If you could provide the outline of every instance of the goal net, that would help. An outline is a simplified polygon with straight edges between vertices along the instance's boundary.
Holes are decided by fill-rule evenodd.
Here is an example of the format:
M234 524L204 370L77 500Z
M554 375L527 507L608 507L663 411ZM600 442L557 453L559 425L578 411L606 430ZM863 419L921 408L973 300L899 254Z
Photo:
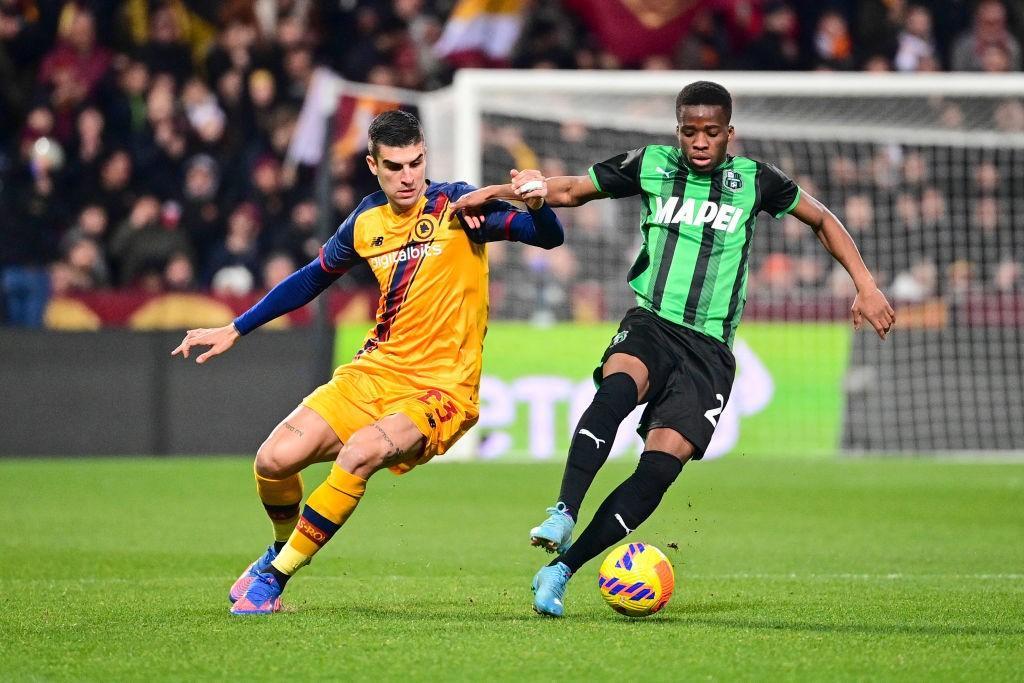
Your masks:
M975 75L753 74L723 72L711 75L733 92L736 137L730 151L775 163L843 219L880 286L896 305L898 324L884 343L869 331L850 331L847 313L854 294L851 281L802 223L790 217L780 221L762 215L751 250L747 308L737 339L738 377L730 408L752 426L771 421L786 428L766 431L767 449L783 454L807 440L835 439L833 452L922 453L1024 450L1024 77ZM547 175L583 174L592 163L647 144L674 144L674 99L681 86L709 75L683 72L568 72L460 71L445 110L453 113L454 130L436 130L432 140L451 140L451 175L481 184L507 182L509 168L538 167ZM567 230L566 247L548 252L499 246L492 251L492 318L540 323L615 321L635 302L624 277L639 247L639 199L597 202L559 212ZM603 348L578 349L597 360Z

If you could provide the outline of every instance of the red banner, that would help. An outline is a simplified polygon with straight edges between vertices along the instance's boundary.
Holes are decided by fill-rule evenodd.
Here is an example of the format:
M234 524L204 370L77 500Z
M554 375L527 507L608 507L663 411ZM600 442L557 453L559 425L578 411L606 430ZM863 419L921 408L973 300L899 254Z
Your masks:
M251 306L262 296L258 293L240 297L197 293L166 293L154 294L141 291L102 290L55 297L49 302L45 318L46 328L62 330L94 330L102 328L123 327L140 330L180 330L199 327L214 327L227 324ZM329 314L334 323L372 320L380 293L375 290L359 291L332 291L327 293ZM313 316L313 305L308 305L267 324L268 329L283 329L311 324Z
M565 7L578 15L596 36L604 50L618 58L624 67L637 66L646 58L655 55L671 56L689 29L696 13L710 4L705 0L564 0Z

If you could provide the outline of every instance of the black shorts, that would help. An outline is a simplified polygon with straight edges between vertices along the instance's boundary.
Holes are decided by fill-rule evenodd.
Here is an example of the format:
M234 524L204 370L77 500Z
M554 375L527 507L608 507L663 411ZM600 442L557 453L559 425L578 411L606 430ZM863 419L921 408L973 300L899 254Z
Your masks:
M614 354L623 353L638 358L647 367L650 385L646 406L637 432L644 438L652 428L669 428L678 432L694 445L696 451L692 459L701 459L710 441L721 412L728 401L735 375L735 358L727 345L707 335L663 319L648 310L638 307L630 310L623 319L594 374L595 383L601 384L603 364Z

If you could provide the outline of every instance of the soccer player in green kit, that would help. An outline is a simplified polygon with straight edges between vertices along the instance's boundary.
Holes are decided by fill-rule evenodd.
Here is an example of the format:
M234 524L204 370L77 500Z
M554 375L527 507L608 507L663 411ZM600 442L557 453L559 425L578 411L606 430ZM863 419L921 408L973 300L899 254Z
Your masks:
M588 175L545 178L537 171L513 172L512 184L483 188L462 198L453 208L471 208L502 197L529 198L542 191L536 181L546 179L547 201L551 206L574 207L596 199L641 196L643 245L626 278L637 296L637 306L626 314L594 374L599 390L577 426L570 448L557 504L548 509L548 519L530 531L531 543L559 555L533 578L534 609L544 615L563 616L563 597L569 579L582 565L623 540L652 514L688 460L701 460L729 396L736 369L731 348L746 299L749 249L758 214L763 210L778 218L788 213L810 226L826 250L847 270L858 290L850 311L855 329L867 321L883 340L895 322L895 312L877 285L845 227L824 205L806 193L774 165L727 153L733 135L731 94L719 84L702 80L685 86L676 99L678 146L648 145L591 166ZM647 402L639 430L646 444L635 472L611 492L574 543L572 533L584 496L611 449L619 425L637 405Z

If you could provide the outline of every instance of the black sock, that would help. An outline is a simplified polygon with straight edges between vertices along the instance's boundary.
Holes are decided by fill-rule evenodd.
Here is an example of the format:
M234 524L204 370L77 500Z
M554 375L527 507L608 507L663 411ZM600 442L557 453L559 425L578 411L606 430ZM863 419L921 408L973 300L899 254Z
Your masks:
M562 561L574 573L587 562L622 540L632 531L639 527L656 509L664 494L682 470L683 464L679 459L665 452L647 451L642 454L635 472L618 486L603 502L590 523L565 554L555 559L551 564Z
M287 583L290 578L290 575L285 574L275 567L271 565L268 571L274 576L278 583L281 588L284 589Z
M280 553L284 546L287 545L287 540L283 541L277 541L275 540L273 544L276 553Z
M570 448L558 499L567 506L568 512L575 520L584 497L598 471L606 461L618 429L622 422L637 405L638 391L635 381L627 373L616 373L604 378L591 404L581 418L576 428Z

